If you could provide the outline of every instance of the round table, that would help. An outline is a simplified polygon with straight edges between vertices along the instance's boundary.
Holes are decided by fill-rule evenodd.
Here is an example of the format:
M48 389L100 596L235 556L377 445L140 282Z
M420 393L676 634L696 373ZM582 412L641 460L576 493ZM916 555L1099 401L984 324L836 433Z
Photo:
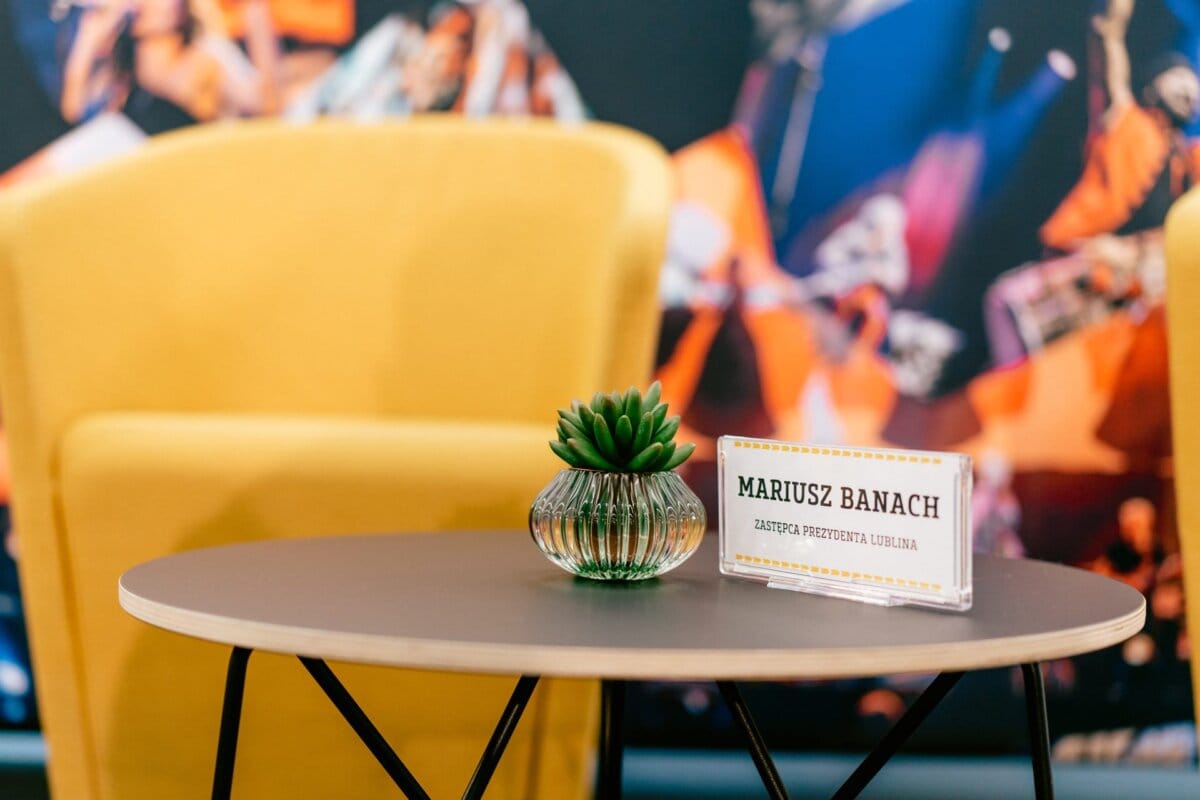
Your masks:
M254 542L181 553L136 566L120 578L120 605L133 616L167 630L233 646L213 797L226 796L216 785L231 779L244 672L252 649L297 655L409 797L424 797L424 791L353 703L323 661L330 659L392 666L523 675L465 796L480 796L539 675L604 678L601 795L619 792L620 716L625 679L716 680L749 740L751 752L772 797L787 797L734 681L847 677L912 672L942 673L835 797L854 797L967 669L1023 665L1038 797L1051 796L1045 703L1038 662L1099 650L1136 634L1144 624L1145 599L1124 584L1074 568L1040 562L975 556L973 609L962 614L907 607L888 608L776 589L718 575L716 537L711 535L689 561L660 579L626 585L573 578L543 557L524 532L465 532L461 533L364 535Z

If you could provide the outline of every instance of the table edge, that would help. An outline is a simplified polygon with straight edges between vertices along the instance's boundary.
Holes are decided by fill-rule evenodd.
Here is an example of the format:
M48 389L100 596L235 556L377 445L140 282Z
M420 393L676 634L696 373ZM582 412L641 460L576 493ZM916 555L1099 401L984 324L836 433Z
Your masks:
M484 674L525 674L560 677L681 680L727 679L747 680L843 678L921 672L967 671L1063 658L1095 651L1121 642L1143 629L1146 608L1144 597L1136 610L1102 622L1062 630L966 642L944 642L885 647L770 650L611 648L471 643L467 644L418 638L346 633L331 634L323 630L240 620L173 607L148 600L128 590L122 580L118 588L119 605L131 616L161 629L220 644L268 652L382 666Z

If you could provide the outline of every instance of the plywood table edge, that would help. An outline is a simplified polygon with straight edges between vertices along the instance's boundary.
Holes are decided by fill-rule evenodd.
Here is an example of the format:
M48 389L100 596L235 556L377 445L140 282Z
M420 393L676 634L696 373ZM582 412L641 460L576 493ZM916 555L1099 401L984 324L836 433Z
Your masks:
M127 613L158 628L221 644L277 653L384 666L457 672L575 677L676 680L725 679L751 680L841 678L920 672L967 671L1063 658L1093 651L1122 642L1142 630L1145 617L1145 601L1127 615L1084 626L1042 633L978 640L851 648L792 649L663 649L464 643L427 639L338 632L242 620L178 608L149 601L127 590L123 582L119 586L119 603Z

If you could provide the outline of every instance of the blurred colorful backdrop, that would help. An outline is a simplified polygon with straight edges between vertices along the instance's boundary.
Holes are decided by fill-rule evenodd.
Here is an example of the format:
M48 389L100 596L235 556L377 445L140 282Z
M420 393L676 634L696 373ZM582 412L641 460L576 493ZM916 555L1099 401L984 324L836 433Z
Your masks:
M501 0L0 0L0 192L136 150L147 138L181 126L275 115L302 125L327 114L363 120L428 112L608 120L640 128L672 150L679 184L660 292L664 314L657 372L699 450L684 474L715 512L715 437L728 433L813 442L955 450L975 457L974 546L981 552L1056 560L1098 571L1134 586L1150 600L1147 628L1120 649L1046 666L1057 759L1176 764L1196 759L1189 649L1174 512L1163 303L1165 289L1161 229L1167 206L1200 177L1194 134L1200 102L1200 0L1070 0L1053 4L1006 0L612 0L602 3ZM861 748L930 680L913 678L754 687L771 742L799 748ZM1014 676L1000 671L970 677L913 745L948 752L1009 752L1025 748ZM720 746L737 741L721 704L706 685L644 684L631 722L633 742ZM12 726L37 726L12 559L0 561L0 721ZM19 536L9 532L7 552L19 562ZM0 459L0 493L7 498L7 471Z

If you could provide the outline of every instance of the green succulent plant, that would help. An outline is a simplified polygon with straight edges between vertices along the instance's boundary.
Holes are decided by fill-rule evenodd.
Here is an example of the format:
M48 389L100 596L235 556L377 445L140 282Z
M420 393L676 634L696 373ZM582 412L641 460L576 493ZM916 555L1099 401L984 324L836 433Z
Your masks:
M632 386L623 394L617 391L609 393L597 392L589 405L577 400L572 402L570 410L558 409L557 441L550 441L550 449L571 467L614 472L657 472L671 470L683 463L694 451L696 445L689 443L677 447L673 439L680 426L680 416L667 417L668 404L660 401L662 386L656 380L643 396L637 388Z

